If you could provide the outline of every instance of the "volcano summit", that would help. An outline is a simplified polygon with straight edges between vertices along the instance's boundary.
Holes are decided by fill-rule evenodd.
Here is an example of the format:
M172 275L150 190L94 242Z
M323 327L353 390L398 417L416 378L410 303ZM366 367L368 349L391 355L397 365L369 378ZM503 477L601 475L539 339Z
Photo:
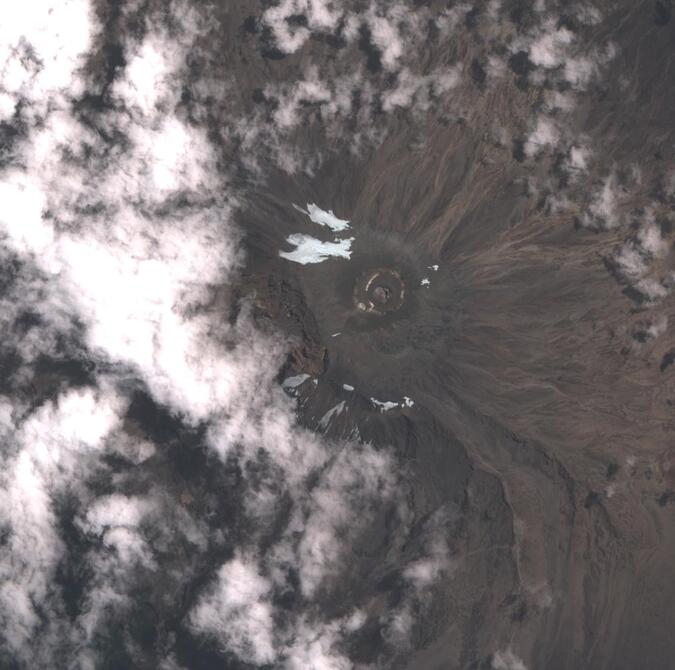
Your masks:
M675 23L671 1L619 1L241 0L36 0L6 12L0 25L0 437L0 669L327 670L671 670L675 665L675 449L675 292Z

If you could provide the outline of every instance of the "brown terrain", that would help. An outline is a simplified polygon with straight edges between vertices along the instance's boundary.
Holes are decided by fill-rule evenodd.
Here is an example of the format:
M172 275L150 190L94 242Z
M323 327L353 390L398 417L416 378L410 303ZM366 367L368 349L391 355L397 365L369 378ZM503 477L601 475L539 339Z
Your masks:
M559 84L528 82L514 59L497 82L465 79L449 104L438 103L422 114L373 114L386 130L386 138L354 154L343 136L324 146L332 123L309 113L293 139L306 154L322 149L322 164L300 177L277 170L252 193L240 216L249 255L240 294L251 297L257 322L290 335L295 344L279 379L304 373L314 379L297 387L302 423L336 440L356 435L377 445L392 445L403 468L407 523L393 527L386 514L353 549L352 567L341 583L369 614L396 607L401 587L398 567L423 539L425 523L441 509L453 567L417 610L412 649L393 653L388 668L520 668L517 660L500 660L487 650L512 649L527 668L615 670L675 668L675 640L669 631L675 610L675 499L673 427L673 297L668 287L658 298L645 296L615 261L616 251L634 239L649 208L670 251L649 267L654 276L667 276L672 259L675 80L675 27L658 19L661 3L614 3L600 8L609 17L597 26L573 25L587 45L613 40L618 52L560 122L568 138L584 137L594 154L580 179L563 166L570 150L559 144L533 156L522 153L528 127ZM319 234L310 220L291 206L314 202L350 221L355 239L351 258L299 266L277 256L291 233ZM427 69L440 62L459 62L466 73L522 27L515 7L503 7L499 26L480 15L476 27L466 23L451 44L423 45L415 63ZM401 308L393 312L360 314L353 300L364 272L385 268L400 274L407 290ZM324 43L310 41L300 52L278 60L250 59L251 87L316 60L327 73L334 68ZM593 219L593 198L609 173L616 179L617 213L627 223L614 226ZM381 631L365 628L353 642L353 659L365 663L378 659ZM384 412L369 399L401 401L406 395L415 401ZM346 408L327 424L320 419L342 400ZM224 22L237 25L229 8Z

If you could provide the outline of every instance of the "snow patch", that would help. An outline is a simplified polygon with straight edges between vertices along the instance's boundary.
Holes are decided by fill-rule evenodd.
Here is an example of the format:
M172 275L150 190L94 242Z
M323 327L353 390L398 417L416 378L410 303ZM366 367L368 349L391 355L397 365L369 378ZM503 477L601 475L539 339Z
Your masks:
M374 406L378 407L381 412L385 412L395 408L399 407L399 403L391 401L380 401L376 399L371 397L370 399Z
M316 224L328 227L335 232L340 232L349 229L350 220L344 220L340 219L334 214L332 210L324 211L314 203L306 204L306 210L294 204L293 207L306 215Z
M296 263L307 264L320 263L331 257L349 259L351 256L351 245L355 238L350 238L343 240L332 242L323 242L310 236L301 234L292 234L287 239L288 243L296 246L295 250L291 252L279 252L281 257Z
M295 376L289 377L283 380L282 384L282 388L286 390L290 390L294 389L304 383L311 376L307 374L301 374Z
M320 263L331 257L350 259L351 255L351 246L354 238L340 239L336 237L333 241L325 242L305 234L291 234L286 241L297 248L292 252L279 252L280 257L301 264L307 264ZM339 233L349 229L349 220L343 220L336 217L332 210L325 211L313 203L308 203L306 210L294 204L294 208L308 216L314 223L330 229L335 233Z
M339 415L344 410L345 406L345 401L342 401L336 405L325 413L319 422L319 428L323 429L327 429L333 417Z
M407 396L405 396L401 402L387 401L381 401L376 399L372 397L370 399L372 403L375 407L379 408L381 412L385 412L397 408L409 408L415 405L414 400Z

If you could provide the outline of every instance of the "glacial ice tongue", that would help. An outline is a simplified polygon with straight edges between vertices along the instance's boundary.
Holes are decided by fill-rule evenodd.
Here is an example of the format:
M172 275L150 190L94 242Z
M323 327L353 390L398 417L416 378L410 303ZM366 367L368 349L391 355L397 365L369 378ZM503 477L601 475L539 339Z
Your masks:
M349 229L349 220L343 220L336 217L332 210L324 211L314 203L306 204L306 210L296 205L293 205L297 210L305 214L315 223L328 227L335 232L340 232Z
M294 234L287 237L287 242L297 247L293 252L279 252L281 257L294 262L302 264L320 263L331 257L350 259L351 255L351 246L354 238L349 238L342 240L331 242L324 242L310 236L302 234Z

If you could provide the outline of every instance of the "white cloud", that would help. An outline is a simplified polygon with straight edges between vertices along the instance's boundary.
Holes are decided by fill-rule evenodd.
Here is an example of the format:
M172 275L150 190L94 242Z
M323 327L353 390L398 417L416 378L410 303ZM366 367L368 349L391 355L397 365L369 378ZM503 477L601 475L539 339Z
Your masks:
M432 585L451 567L450 559L447 544L442 536L439 533L430 543L425 555L406 566L403 573L404 578L413 584L416 589L423 589Z
M657 301L667 296L672 286L672 277L658 273L659 260L667 255L671 244L663 237L660 227L655 224L653 210L647 210L640 222L640 227L635 235L626 240L614 254L612 258L616 268L622 277L626 281L636 290L651 301Z
M193 626L199 631L211 633L225 642L228 648L245 661L260 664L272 663L276 658L274 634L273 608L269 602L271 583L258 572L255 557L238 555L221 567L214 587L202 597L190 617Z
M578 3L575 8L575 17L581 22L587 25L596 25L601 22L602 16L598 8L592 5Z
M150 500L137 497L131 497L118 494L111 494L97 499L87 510L84 526L88 532L100 534L109 528L122 527L128 527L135 528L154 506Z
M370 516L378 506L383 506L395 491L395 476L391 456L385 452L378 452L368 446L354 445L348 449L343 449L323 474L319 484L311 493L309 501L304 505L306 517L302 526L302 538L297 549L300 569L300 576L303 593L310 595L318 588L324 578L340 570L345 537L356 532L368 522Z
M156 489L135 495L118 491L97 498L86 482L92 471L110 473L100 457L106 452L124 456L132 469L163 453L148 438L132 436L123 420L128 401L121 388L139 387L187 423L207 425L206 442L222 457L253 463L264 454L270 471L258 494L249 491L243 498L246 515L271 514L283 495L292 501L290 525L265 557L244 547L224 565L192 613L193 626L220 639L229 650L252 663L284 662L289 668L310 667L340 670L351 665L336 649L342 635L361 626L363 617L323 622L302 616L289 627L293 635L282 639L271 599L272 588L286 588L288 570L298 568L302 596L310 600L342 570L350 545L396 494L396 462L391 454L363 444L327 445L297 425L292 401L276 386L275 376L286 350L284 342L255 331L245 309L237 325L226 323L218 296L240 267L239 234L231 222L235 201L226 179L221 175L205 129L192 124L176 112L189 40L200 30L195 18L178 3L171 3L175 33L165 34L161 22L146 19L147 35L139 42L129 37L123 44L127 61L109 90L114 106L96 116L94 129L72 113L68 97L92 85L79 67L97 29L85 3L64 2L59 5L39 4L40 30L21 12L26 27L0 28L7 61L2 77L1 114L9 115L20 95L36 101L32 114L45 117L15 146L17 161L2 172L0 225L2 258L19 257L23 264L9 293L3 297L3 324L17 320L20 306L33 306L43 319L18 346L26 380L39 354L53 351L62 337L111 375L94 374L97 386L79 391L64 391L37 409L10 401L0 404L1 431L10 444L3 465L0 517L11 533L0 554L1 597L3 629L14 654L27 659L49 652L55 635L71 645L82 667L96 667L95 640L114 612L119 616L134 604L136 580L158 568L157 553L172 546L173 529L201 552L207 547L206 530ZM53 504L65 491L80 504L76 525L92 547L82 554L91 572L73 630L59 629L63 606L53 576L66 550ZM306 100L337 116L352 113L351 94L357 84L368 107L372 91L359 69L328 84L310 69L305 79L286 88L272 132L281 134L299 123L298 107ZM408 104L421 106L458 83L457 70L443 70L411 83L418 87ZM340 13L322 2L282 2L279 13L301 5L312 30L332 30ZM406 59L405 49L383 43L383 63L393 69ZM395 6L376 25L376 40L384 40L402 8ZM43 64L33 64L19 36L27 32ZM37 624L51 631L45 642L30 648ZM415 32L413 18L400 14L407 35ZM107 143L104 136L117 134L125 141ZM125 480L122 475L110 476L113 488ZM251 148L261 138L252 131Z
M571 92L549 91L544 104L547 110L551 112L558 110L565 112L572 111L576 105L575 95Z
M44 121L16 146L16 165L3 171L0 189L5 205L0 216L3 257L19 256L23 264L3 302L8 302L2 318L11 323L23 308L34 308L40 315L41 323L29 332L29 342L16 342L27 374L39 353L54 351L58 337L73 332L76 319L84 326L80 336L94 357L144 381L157 399L195 422L228 408L228 399L247 404L247 393L237 394L240 384L259 374L259 360L247 359L239 349L226 356L213 320L205 310L193 317L197 307L211 299L212 288L236 266L236 234L224 225L230 212L219 192L224 190L205 135L166 110L174 108L180 86L176 71L184 44L151 32L113 88L112 95L123 108L101 114L98 120L106 130L124 134L129 142L110 146L72 115L61 88L75 95L84 85L75 48L88 45L91 29L82 40L77 29L88 16L85 5L60 3L76 10L65 33L58 35L59 22L48 25L49 39L39 47L46 64L28 83L19 81L5 68L1 85L22 96L24 83L39 100ZM5 636L16 658L34 659L67 642L68 635L55 644L62 604L52 576L65 551L53 505L55 497L67 492L85 503L91 496L84 482L101 453L105 438L116 429L126 401L99 375L99 389L66 392L22 419L20 406L3 405L3 428L14 450L7 450L0 492L2 520L10 535L0 557L3 602L19 605L1 608ZM85 647L110 611L128 607L127 576L133 566L154 569L152 554L141 525L155 509L147 500L115 494L92 502L79 527L101 543L86 556L93 573L73 635ZM110 445L139 463L148 458L155 446L116 435ZM30 646L33 628L45 616L43 644ZM200 531L181 519L191 542L201 542ZM55 5L51 20L60 18L64 10ZM170 200L179 195L185 204L179 209ZM264 371L263 377L269 384L274 371ZM261 352L269 356L270 346L261 345Z
M573 34L565 28L556 28L555 20L551 19L546 21L542 27L543 31L532 43L529 48L529 55L530 59L534 65L540 66L548 69L557 67L563 64L569 52L569 47L572 43L574 39Z
M406 67L399 73L396 87L386 92L383 97L382 104L384 111L392 111L397 108L412 108L426 111L431 105L430 94L442 95L458 86L461 80L460 70L457 66L444 69L438 69L428 75L421 76L413 74Z
M40 618L35 608L44 606L52 596L53 575L64 548L56 526L53 498L66 488L76 488L88 469L89 457L101 449L105 438L118 424L123 402L113 391L69 391L52 403L47 403L24 421L14 416L11 425L5 425L5 430L13 430L12 441L17 452L8 456L3 464L0 491L0 521L10 530L7 542L0 550L0 598L6 605L0 609L8 643L20 657L28 653L26 647ZM57 625L55 621L48 621L49 626ZM58 609L58 598L54 606Z
M327 32L333 31L344 14L344 10L340 8L340 3L332 2L325 0L282 0L278 4L265 10L262 20L272 31L276 46L282 51L289 54L295 52L301 48L309 38L312 31ZM291 26L288 19L302 14L306 19L307 25Z
M126 115L112 116L107 120L126 131L132 146L112 162L96 162L96 174L62 160L63 149L87 144L101 156L105 150L90 132L65 113L56 110L23 148L26 169L6 172L1 195L13 205L0 215L0 223L14 252L32 257L88 325L86 336L89 347L103 356L135 366L160 400L198 420L221 408L236 382L231 371L238 368L236 357L227 362L210 335L210 318L186 318L184 314L209 297L210 287L224 280L237 263L234 232L224 233L221 221L231 213L216 191L223 186L215 170L211 151L203 134L170 115L155 113L155 106L143 104L131 122ZM166 61L153 57L144 67L161 71L154 84L155 96L165 101L177 95ZM152 209L171 195L187 193L192 205L169 215L154 215ZM104 214L89 217L83 230L78 209L83 205L100 208ZM70 225L64 229L43 214L54 211Z
M524 150L527 156L532 157L539 153L547 147L555 146L558 142L560 138L560 133L554 121L548 117L540 116L537 120L535 127L528 137L524 147Z
M569 168L577 173L586 171L588 168L588 164L590 157L590 151L587 147L581 146L572 146L569 153L568 164Z
M415 620L409 606L406 604L390 613L385 619L383 633L384 638L391 644L400 648L406 648L409 644L411 635Z
M82 65L82 55L89 47L95 32L88 0L36 0L32 2L15 6L2 22L0 30L0 90L4 93L2 118L8 118L14 111L14 106L20 98L30 101L29 111L33 115L46 113L49 98L59 92L77 96L83 89L81 80L72 78L73 71Z
M487 8L487 13L492 21L498 21L500 17L500 13L502 8L502 0L489 0Z
M458 3L448 8L444 8L436 20L436 24L444 37L452 35L465 19L466 13L472 9L472 5L468 3Z
M302 620L296 624L293 634L292 642L284 649L284 656L283 667L287 670L304 670L308 668L315 670L351 670L355 665L335 649L340 637L339 621L328 625L313 625L305 620ZM346 627L350 626L348 620Z
M601 68L615 58L618 52L618 48L615 44L610 42L603 49L595 51L588 55L582 55L569 58L565 61L565 66L564 71L566 80L575 87L582 90L586 88L592 79L600 74Z
M630 278L639 279L647 272L647 265L645 259L638 248L629 243L621 248L615 258L618 265L622 272Z
M123 77L116 81L113 86L113 93L127 107L135 110L146 117L151 115L157 111L157 105L161 102L167 88L171 88L170 79L174 74L179 64L176 52L170 48L168 43L150 38L145 40L140 46L135 54L129 58Z
M654 338L659 336L667 331L668 319L665 315L661 315L648 327L647 331L650 336Z
M332 93L327 84L319 79L318 72L315 68L309 70L305 79L298 81L290 90L289 94L280 98L278 107L274 114L275 123L282 129L294 127L298 124L298 109L301 104L321 104L328 103L332 97Z
M662 257L668 252L669 246L668 242L663 237L660 229L653 220L653 214L648 212L645 216L646 221L638 232L637 236L639 244L646 253L653 257L657 258Z
M510 52L527 51L530 61L534 67L534 71L530 73L530 80L542 85L545 81L563 81L572 86L574 92L586 90L592 79L599 75L602 68L610 62L617 54L617 47L612 41L590 50L586 48L584 43L578 40L575 34L566 27L560 27L558 20L555 16L546 16L524 36L516 38L509 46ZM596 9L577 6L576 10L584 23L598 23L603 19Z
M302 592L305 597L312 597L322 585L325 579L337 575L342 567L342 559L349 541L353 540L378 509L387 504L395 493L396 475L391 455L385 451L378 451L368 445L350 444L342 448L321 473L318 483L303 497L299 499L281 544L274 549L275 563L279 566L274 578L284 583L287 568L293 567L298 570Z
M527 670L527 667L519 657L515 655L513 651L510 648L503 651L498 651L493 655L492 662L492 668L495 670Z
M147 440L142 439L137 436L132 437L126 433L120 433L110 441L109 448L136 465L143 463L154 455L157 450L154 444Z
M594 228L605 228L609 229L619 227L624 221L619 209L619 192L615 174L610 174L603 182L601 187L596 190L587 209L583 214L581 220L583 225Z
M416 17L400 4L393 4L387 8L385 15L379 14L371 9L367 16L367 21L373 42L381 54L382 65L386 69L392 71L398 68L399 62L404 52L404 45L405 37L401 35L399 27L407 23L409 27L414 29L412 25Z

